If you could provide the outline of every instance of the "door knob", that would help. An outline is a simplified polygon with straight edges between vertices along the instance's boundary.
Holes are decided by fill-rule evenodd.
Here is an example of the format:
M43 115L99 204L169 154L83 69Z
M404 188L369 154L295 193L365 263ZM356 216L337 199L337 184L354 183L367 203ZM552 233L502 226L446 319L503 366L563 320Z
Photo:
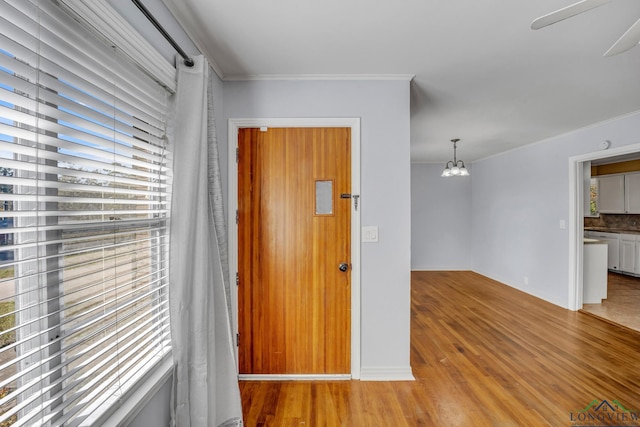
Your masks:
M339 270L342 272L344 272L348 271L349 267L350 266L346 263L342 263L340 264L339 265Z

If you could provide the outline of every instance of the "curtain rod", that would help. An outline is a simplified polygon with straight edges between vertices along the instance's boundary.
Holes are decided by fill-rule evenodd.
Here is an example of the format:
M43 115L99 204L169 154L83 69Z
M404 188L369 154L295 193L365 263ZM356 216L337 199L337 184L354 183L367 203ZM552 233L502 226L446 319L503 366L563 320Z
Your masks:
M141 2L140 0L131 0L145 16L155 27L180 55L184 60L184 64L189 67L193 67L194 63L193 59L188 56L184 51L167 32L162 26L149 11Z

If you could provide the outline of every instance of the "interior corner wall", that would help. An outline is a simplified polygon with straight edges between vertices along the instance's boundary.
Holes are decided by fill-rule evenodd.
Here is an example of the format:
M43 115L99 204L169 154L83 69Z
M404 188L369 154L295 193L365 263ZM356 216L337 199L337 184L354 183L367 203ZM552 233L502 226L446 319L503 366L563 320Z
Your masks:
M390 375L394 372L409 372L410 332L410 138L409 81L390 80L380 81L345 81L267 80L259 81L225 82L223 103L225 124L229 118L324 118L359 117L361 121L361 217L362 226L379 226L379 243L362 243L361 250L361 367L364 371Z
M570 208L569 191L569 157L601 151L598 145L604 140L610 140L613 148L640 143L640 112L581 129L516 149L473 163L472 198L472 270L565 308L569 307L569 212Z
M474 175L471 165L467 165L472 175L465 177L440 177L445 163L411 163L411 170L411 264L412 270L471 270L471 224L472 210L471 183Z

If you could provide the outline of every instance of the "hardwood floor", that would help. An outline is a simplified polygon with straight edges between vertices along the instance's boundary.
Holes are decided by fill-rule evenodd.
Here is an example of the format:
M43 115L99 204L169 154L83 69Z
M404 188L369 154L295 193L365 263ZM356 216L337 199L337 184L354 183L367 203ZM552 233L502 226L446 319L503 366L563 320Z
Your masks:
M617 401L630 411L640 410L640 335L581 313L568 311L471 272L413 272L412 277L411 363L416 382L240 382L246 426L551 426L570 426L585 414L580 411L595 400Z
M607 297L601 304L584 304L582 310L586 313L640 332L640 278L616 273L608 273L607 286L608 284Z

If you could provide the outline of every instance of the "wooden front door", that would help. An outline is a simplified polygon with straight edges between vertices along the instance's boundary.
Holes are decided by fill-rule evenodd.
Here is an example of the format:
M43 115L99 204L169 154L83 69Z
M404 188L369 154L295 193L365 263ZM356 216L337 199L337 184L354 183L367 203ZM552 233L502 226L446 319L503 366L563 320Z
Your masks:
M351 294L350 272L351 178L351 151L350 128L270 128L265 131L250 128L239 130L238 197L239 286L238 290L239 328L239 368L241 374L350 374Z

